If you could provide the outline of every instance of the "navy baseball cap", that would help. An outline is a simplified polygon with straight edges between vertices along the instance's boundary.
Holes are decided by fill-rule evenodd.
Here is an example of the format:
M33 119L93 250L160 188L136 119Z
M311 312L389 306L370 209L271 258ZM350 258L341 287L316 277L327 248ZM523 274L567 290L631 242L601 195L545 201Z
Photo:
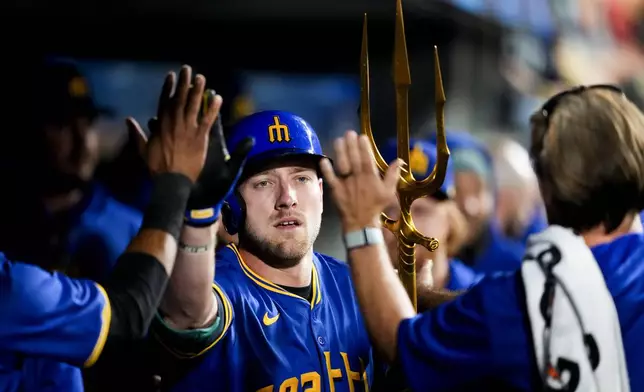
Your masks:
M86 117L93 119L101 115L108 116L113 115L113 111L109 108L98 106L95 101L88 80L73 62L49 61L38 66L34 73L34 82L30 100L36 112L44 122L53 121L63 121L78 117Z

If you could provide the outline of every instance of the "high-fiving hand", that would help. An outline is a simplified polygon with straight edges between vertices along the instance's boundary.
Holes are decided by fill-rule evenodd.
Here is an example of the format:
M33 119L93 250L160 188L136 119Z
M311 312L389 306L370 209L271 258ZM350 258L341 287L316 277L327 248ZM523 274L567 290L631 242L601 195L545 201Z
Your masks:
M336 172L328 159L321 160L321 168L324 178L331 190L333 199L340 212L343 229L345 233L370 227L380 227L380 215L390 201L392 195L396 190L401 165L399 160L393 161L382 179L375 162L368 137L364 135L359 136L353 131L348 131L344 136L336 139L334 146L336 157Z
M150 136L149 141L137 121L132 118L126 120L130 135L130 140L135 140L140 155L144 157L151 173L179 172L189 177L194 184L187 207L185 222L193 226L208 226L214 223L218 217L223 201L233 191L242 171L247 156L254 145L254 139L248 138L229 155L219 114L223 99L212 90L204 88L206 81L203 75L196 75L191 85L192 73L190 66L184 66L180 73L176 92L172 94L175 83L175 76L172 72L166 78L159 101L157 115L148 122Z
M213 224L219 215L223 202L234 189L244 166L248 154L254 145L254 138L248 137L242 142L229 154L221 121L218 117L210 132L209 144L205 166L193 188L187 207L186 224L197 227L204 227ZM207 90L204 99L204 106L207 106L208 102L216 96L214 90Z
M199 116L206 82L205 77L199 74L194 77L194 86L192 86L192 69L185 64L180 71L177 85L175 72L171 72L166 76L160 96L157 112L157 123L148 140L137 121L131 117L126 120L131 136L135 136L140 153L144 158L152 174L173 173L185 174L194 184L198 178L205 164L210 131L218 115L223 99L218 95L211 100L203 115Z

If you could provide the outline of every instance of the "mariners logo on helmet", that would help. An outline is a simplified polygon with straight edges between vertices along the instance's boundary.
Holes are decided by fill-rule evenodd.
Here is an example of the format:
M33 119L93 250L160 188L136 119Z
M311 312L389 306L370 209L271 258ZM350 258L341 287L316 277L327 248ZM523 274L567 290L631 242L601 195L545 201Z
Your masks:
M288 126L280 123L279 116L274 116L274 124L270 125L268 128L269 141L272 143L279 142L290 142L290 132Z
M237 122L233 127L227 138L227 143L229 150L234 151L237 145L248 137L254 137L256 144L249 154L242 177L247 176L255 170L259 169L267 162L274 162L277 158L298 157L304 157L319 160L324 157L318 137L312 127L302 118L294 114L283 111L263 111L248 116ZM226 230L233 235L237 233L243 220L243 201L239 199L238 192L234 193L227 199L222 210L224 223Z

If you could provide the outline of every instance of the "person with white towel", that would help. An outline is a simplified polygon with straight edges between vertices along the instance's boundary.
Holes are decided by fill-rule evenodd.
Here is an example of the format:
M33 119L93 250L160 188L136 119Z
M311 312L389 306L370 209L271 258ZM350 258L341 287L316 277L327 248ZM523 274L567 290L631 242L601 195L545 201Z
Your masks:
M530 236L521 269L509 273L488 275L464 294L436 290L436 300L443 304L417 315L390 264L382 236L365 236L365 244L347 249L357 296L373 342L389 362L399 365L409 388L416 391L489 390L549 390L619 392L644 391L644 239L639 213L644 208L644 114L614 85L576 87L553 96L531 118L532 138L530 151L550 225L543 232ZM370 231L395 188L399 163L393 163L383 180L375 166L368 139L351 131L336 141L335 171L345 174L338 177L328 161L322 161L322 169L342 218L343 226Z

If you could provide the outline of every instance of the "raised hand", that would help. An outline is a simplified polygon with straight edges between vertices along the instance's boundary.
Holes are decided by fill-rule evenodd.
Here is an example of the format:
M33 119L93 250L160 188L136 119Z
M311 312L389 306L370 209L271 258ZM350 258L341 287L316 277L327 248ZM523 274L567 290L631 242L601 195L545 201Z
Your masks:
M221 121L218 117L210 132L209 143L206 164L192 191L188 204L185 223L189 225L199 227L208 226L214 223L218 217L223 202L233 190L239 178L248 154L254 145L254 139L248 138L241 143L229 155ZM208 102L216 97L214 90L208 90L204 96L204 107L208 107Z
M324 178L331 190L333 199L340 213L344 232L360 230L366 227L380 227L380 214L385 208L391 199L391 194L395 192L400 170L400 161L396 160L390 164L384 178L381 177L372 154L371 146L368 137L364 135L359 136L353 131L348 131L343 137L336 139L334 145L336 156L336 172L333 168L329 160L325 158L321 163L321 168Z
M157 120L148 140L138 123L132 117L126 120L130 134L136 138L139 150L146 162L151 174L172 173L180 173L189 178L193 183L197 181L205 163L208 148L210 131L218 115L222 102L222 98L216 94L200 116L200 110L204 94L206 81L204 76L199 74L192 80L192 69L187 65L182 67L177 81L175 72L170 72L165 79L159 99L157 114Z

